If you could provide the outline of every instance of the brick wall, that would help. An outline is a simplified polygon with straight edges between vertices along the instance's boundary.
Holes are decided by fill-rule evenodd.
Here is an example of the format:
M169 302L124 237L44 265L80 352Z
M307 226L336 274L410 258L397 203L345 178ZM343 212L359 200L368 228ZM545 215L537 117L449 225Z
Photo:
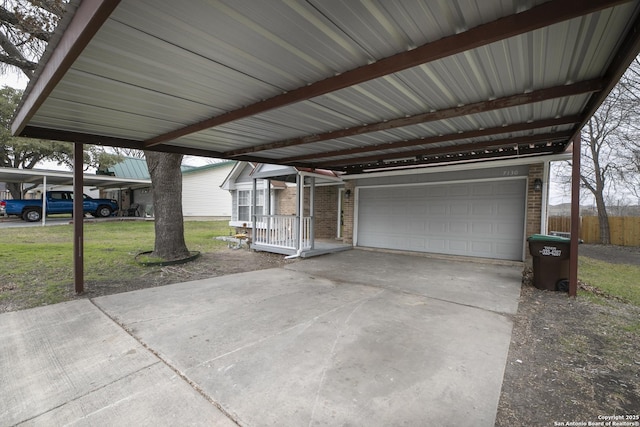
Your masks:
M347 181L345 184L345 194L343 206L343 242L346 244L353 244L354 217L355 195L355 183L352 181ZM346 193L350 191L350 197L346 197Z
M317 186L315 190L315 238L335 238L337 234L338 197L339 187L335 186ZM292 186L277 192L276 196L277 200L277 215L296 215L296 187ZM310 208L309 198L310 196L310 188L304 188L304 215L308 217Z
M274 214L281 215L296 215L296 186L288 186L284 189L274 191L276 199L276 204L277 208Z
M338 208L338 199L339 187L335 186L323 186L315 188L315 234L316 238L336 238L337 234Z
M527 195L526 204L527 208L526 215L526 237L531 235L540 233L541 223L542 201L542 191L535 191L534 186L536 178L544 181L543 171L544 172L543 163L529 166ZM526 257L528 261L531 257L527 245L526 252Z

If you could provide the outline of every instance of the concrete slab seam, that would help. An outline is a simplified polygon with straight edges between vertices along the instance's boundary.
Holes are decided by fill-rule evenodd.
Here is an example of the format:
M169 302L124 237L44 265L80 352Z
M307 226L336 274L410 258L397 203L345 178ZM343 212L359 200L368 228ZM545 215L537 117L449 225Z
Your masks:
M23 420L21 420L19 424L23 424L37 419L42 416L65 406L69 404L79 400L96 392L111 386L117 383L130 376L134 375L162 362L157 361L148 365L144 366L137 370L129 373L110 382L88 391L67 401L65 401L51 408L50 408ZM93 414L85 414L85 416L91 415Z
M241 426L240 422L209 395L205 392L203 388L193 381L188 376L172 365L166 360L156 351L150 347L143 341L131 333L124 325L120 323L91 299L88 300L102 313L121 329L135 340L144 348L152 354L158 359L158 363L162 363L166 366L184 381L207 401L218 409L223 414L236 425Z

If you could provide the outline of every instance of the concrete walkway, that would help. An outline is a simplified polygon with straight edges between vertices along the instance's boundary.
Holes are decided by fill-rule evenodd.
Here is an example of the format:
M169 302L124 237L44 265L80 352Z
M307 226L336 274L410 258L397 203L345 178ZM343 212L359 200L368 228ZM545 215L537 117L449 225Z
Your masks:
M293 263L284 268L258 271L66 303L0 315L0 425L209 425L286 426L347 425L385 426L394 425L490 426L494 423L512 326L509 315L516 312L520 288L521 267L445 261L422 257L352 250Z

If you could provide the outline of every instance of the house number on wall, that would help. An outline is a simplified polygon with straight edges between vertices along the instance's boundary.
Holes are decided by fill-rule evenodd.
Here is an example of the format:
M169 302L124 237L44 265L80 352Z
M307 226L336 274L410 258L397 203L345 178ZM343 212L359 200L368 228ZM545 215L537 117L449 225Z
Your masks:
M515 176L519 175L519 171L515 169L511 169L513 170L507 170L503 171L503 176Z

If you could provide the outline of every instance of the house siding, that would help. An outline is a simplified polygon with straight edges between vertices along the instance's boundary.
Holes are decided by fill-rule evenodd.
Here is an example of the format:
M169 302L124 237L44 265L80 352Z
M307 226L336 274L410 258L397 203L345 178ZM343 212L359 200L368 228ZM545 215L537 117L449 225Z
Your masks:
M230 171L234 163L229 163L214 168L191 172L183 174L183 190L182 194L183 214L186 217L201 216L231 218L231 196L229 192L220 188L221 184Z

